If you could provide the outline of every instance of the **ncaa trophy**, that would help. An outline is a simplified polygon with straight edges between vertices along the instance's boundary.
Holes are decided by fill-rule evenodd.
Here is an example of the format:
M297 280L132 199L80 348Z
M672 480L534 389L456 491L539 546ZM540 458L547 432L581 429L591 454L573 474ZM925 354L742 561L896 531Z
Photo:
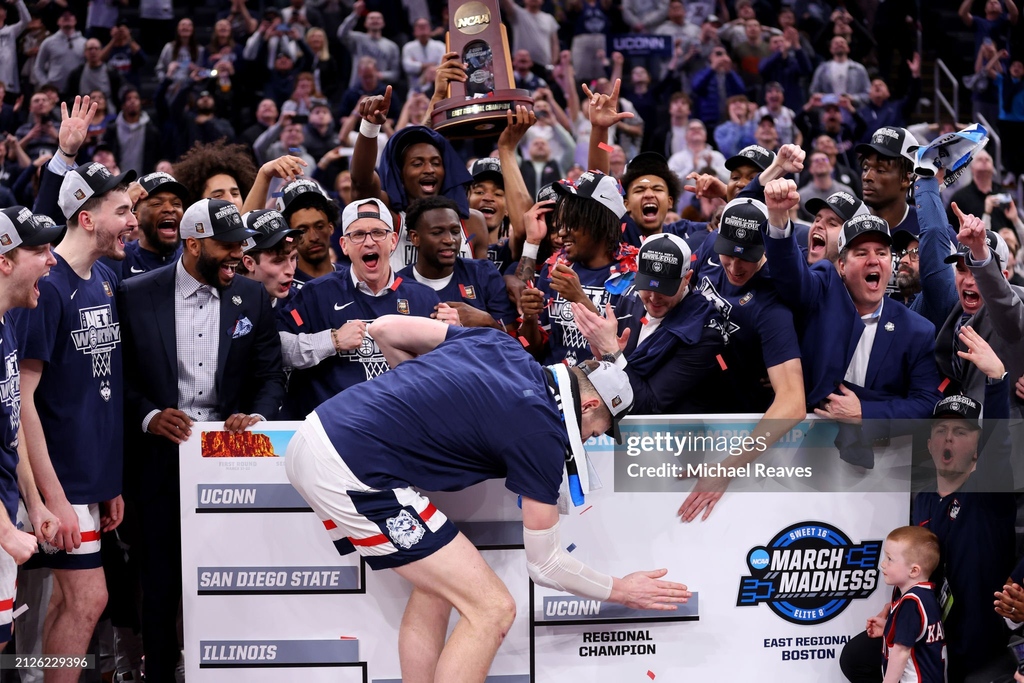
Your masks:
M483 137L499 134L507 124L506 111L524 105L531 110L533 101L528 90L515 88L514 77L506 30L500 19L498 0L449 0L450 27L446 39L447 49L460 55L462 62L468 65L466 83L455 81L449 83L447 97L434 108L431 121L433 129L452 139Z

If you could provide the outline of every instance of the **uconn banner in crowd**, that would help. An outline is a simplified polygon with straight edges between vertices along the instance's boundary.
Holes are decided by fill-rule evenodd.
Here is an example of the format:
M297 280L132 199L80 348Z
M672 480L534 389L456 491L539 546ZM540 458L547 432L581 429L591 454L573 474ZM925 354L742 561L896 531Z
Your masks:
M757 420L629 417L623 424L624 445L616 448L603 438L587 445L603 487L561 520L561 536L570 553L600 570L620 576L640 568L669 568L668 579L686 583L695 596L675 612L644 612L534 586L528 579L517 499L497 480L457 493L429 493L429 497L474 543L517 600L517 616L487 679L493 683L561 682L581 675L594 682L634 680L746 680L753 669L763 681L843 681L837 660L844 645L890 597L878 569L882 539L909 519L911 438L895 439L875 451L877 467L869 471L844 464L832 443L834 426L814 421L803 422L757 459L748 476L738 473L706 522L680 523L677 511L698 478L710 473L718 445L742 444ZM397 635L410 587L392 571L372 572L353 553L339 557L323 525L286 481L283 456L297 423L263 423L242 436L224 433L220 423L203 423L181 448L185 660L189 682L256 682L302 680L311 683L396 683L400 680ZM698 468L688 473L672 472L683 446L695 446L697 436L706 436Z

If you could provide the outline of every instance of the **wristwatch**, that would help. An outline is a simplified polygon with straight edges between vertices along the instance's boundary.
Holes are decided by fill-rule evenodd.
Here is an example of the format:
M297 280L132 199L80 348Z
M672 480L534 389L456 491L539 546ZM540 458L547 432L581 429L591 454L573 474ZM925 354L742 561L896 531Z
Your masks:
M602 355L600 360L610 363L614 364L622 354L621 350L611 353L607 353Z

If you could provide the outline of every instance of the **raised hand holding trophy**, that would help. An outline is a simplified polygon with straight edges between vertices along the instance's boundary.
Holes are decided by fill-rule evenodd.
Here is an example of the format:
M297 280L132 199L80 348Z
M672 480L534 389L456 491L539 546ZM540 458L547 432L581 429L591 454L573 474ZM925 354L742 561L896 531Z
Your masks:
M474 0L465 3L458 0L449 0L450 27L446 39L448 51L457 53L466 66L466 82L449 80L447 98L436 104L431 115L432 127L450 139L469 138L498 135L507 124L506 112L522 104L532 109L533 100L529 91L515 88L514 77L506 30L500 19L498 0Z

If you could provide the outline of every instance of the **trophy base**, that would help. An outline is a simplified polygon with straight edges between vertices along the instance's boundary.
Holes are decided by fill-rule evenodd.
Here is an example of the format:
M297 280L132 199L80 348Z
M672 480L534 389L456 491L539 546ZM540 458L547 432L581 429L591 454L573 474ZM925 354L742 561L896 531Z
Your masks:
M517 105L523 105L532 110L533 99L528 91L523 89L494 90L488 97L466 98L451 98L441 101L432 112L432 128L450 139L466 139L499 135L507 126L506 112L510 109L514 111Z

